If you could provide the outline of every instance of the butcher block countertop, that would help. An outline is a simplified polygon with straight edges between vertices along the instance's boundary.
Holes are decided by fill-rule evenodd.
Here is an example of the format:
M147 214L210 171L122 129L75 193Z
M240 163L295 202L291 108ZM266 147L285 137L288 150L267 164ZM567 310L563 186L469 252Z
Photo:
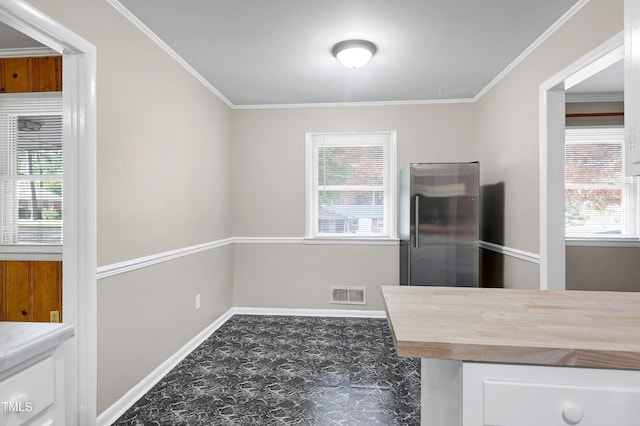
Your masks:
M640 369L640 293L573 291L550 291L477 288L382 286L387 315L398 356L459 360L464 361L592 367L618 369Z

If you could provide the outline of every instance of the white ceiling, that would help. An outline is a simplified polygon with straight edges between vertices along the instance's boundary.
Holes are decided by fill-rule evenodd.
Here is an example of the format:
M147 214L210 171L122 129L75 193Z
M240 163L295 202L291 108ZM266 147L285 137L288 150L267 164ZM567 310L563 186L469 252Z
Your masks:
M567 90L568 99L573 95L583 95L587 94L596 99L600 96L609 96L616 95L621 99L624 92L624 61L621 60Z
M579 1L575 0L183 0L119 0L120 4L175 52L235 106L257 105L357 102L413 101L474 98L511 63ZM331 54L332 45L340 41L355 38L367 39L376 44L379 50L370 63L359 71L343 68Z
M360 1L348 0L341 1L325 0L320 2L324 7L311 3L300 6L301 0L270 0L268 5L243 1L230 2L219 0L205 1L183 0L184 9L169 0L119 0L139 19L195 69L233 105L406 101L473 98L577 0L566 0L551 8L557 2L539 1L527 6L528 0L505 1L501 3L541 9L534 16L549 15L546 20L540 18L537 30L528 30L529 38L518 34L522 44L511 42L506 46L463 54L464 50L478 51L478 46L497 45L495 39L504 36L506 25L497 31L489 25L461 25L476 14L478 0L405 0L403 11L395 11L387 1L370 0L368 12L359 18L343 18L330 25L331 30L322 28L340 8L353 13L364 4ZM569 99L581 100L586 95L594 98L623 96L624 65L621 61L566 91ZM340 66L330 52L335 41L356 37L374 39L380 50L370 65L361 70L349 70ZM0 50L43 48L41 44L0 22ZM433 16L460 16L452 35L446 37L446 25L439 25L428 31L425 24L436 20ZM289 58L274 45L288 46L299 54ZM440 33L445 43L425 42L430 34ZM499 16L522 16L518 8L509 12L502 9ZM501 5L499 1L485 1L485 7ZM527 26L535 28L533 20L526 19ZM484 16L491 16L490 9L484 8ZM385 22L392 18L403 25ZM307 52L304 46L316 46ZM429 58L442 58L437 63ZM427 53L407 54L411 51ZM268 60L272 56L280 59Z
M0 23L0 50L13 49L43 48L43 45L31 38L12 28L1 22Z

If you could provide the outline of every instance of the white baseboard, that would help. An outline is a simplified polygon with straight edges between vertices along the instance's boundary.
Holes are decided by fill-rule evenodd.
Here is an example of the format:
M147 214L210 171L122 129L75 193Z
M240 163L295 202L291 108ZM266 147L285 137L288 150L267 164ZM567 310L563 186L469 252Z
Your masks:
M375 318L386 318L386 315L384 311L361 310L337 309L308 309L286 308L266 308L244 307L237 307L232 309L235 314L254 315L272 315L295 316L339 317Z
M357 310L320 309L259 308L242 307L231 308L164 362L97 417L96 426L109 426L114 422L132 406L186 357L234 315L271 315L304 316L343 317L368 318L386 318L385 311Z
M192 339L184 346L164 362L132 388L117 401L98 416L96 422L97 426L109 426L114 422L175 367L181 361L203 342L229 319L234 315L234 309L231 308Z

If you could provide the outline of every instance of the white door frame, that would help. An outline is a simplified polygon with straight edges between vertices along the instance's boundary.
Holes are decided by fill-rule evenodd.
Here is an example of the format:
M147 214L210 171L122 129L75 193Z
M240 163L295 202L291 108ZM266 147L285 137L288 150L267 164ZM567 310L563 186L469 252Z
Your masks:
M542 84L539 91L540 101L540 290L564 290L566 286L565 223L564 190L565 108L565 90L566 90L624 58L624 34L621 32L560 72Z
M96 421L97 363L96 255L97 251L96 226L96 50L94 46L22 0L0 0L0 20L63 55L63 116L64 148L64 184L63 299L63 321L74 326L74 337L65 342L65 368L66 424L75 426L94 425Z

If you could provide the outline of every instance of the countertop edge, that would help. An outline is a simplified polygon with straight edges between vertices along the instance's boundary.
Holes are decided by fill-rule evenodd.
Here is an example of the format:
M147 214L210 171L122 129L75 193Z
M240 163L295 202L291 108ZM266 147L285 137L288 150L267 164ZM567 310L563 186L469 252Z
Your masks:
M501 363L510 364L541 365L564 367L602 368L621 370L640 370L640 363L636 354L617 351L602 351L540 347L539 348L512 346L484 345L474 344L466 345L442 343L429 343L405 341L401 340L396 342L397 354L402 357L444 359L466 362Z
M74 335L74 329L71 324L57 324L49 330L35 334L33 338L28 340L17 346L11 347L7 350L0 353L0 374L31 358L47 351L57 346Z

